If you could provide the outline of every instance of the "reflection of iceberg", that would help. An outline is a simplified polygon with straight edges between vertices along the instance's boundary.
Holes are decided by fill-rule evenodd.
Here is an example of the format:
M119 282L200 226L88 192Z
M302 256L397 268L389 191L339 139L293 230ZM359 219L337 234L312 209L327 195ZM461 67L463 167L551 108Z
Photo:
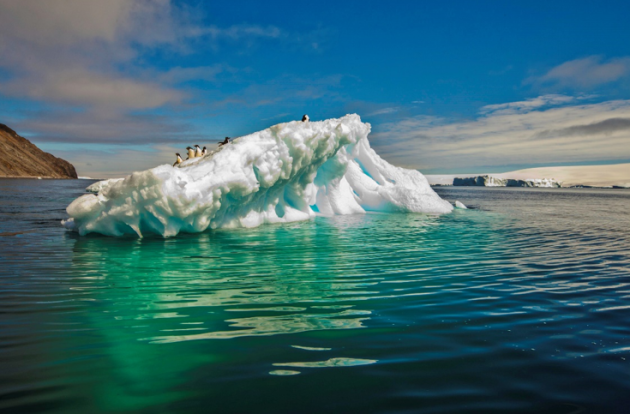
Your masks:
M265 336L283 334L292 334L317 330L350 329L364 328L362 321L370 318L359 318L355 316L370 315L371 311L349 310L343 312L328 314L315 313L272 316L256 316L248 318L230 319L224 321L230 323L230 328L246 328L209 332L163 336L151 339L151 343L166 343L207 339L228 339L246 336ZM179 329L182 333L192 329Z
M355 358L336 357L324 361L302 362L274 363L274 366L288 367L307 368L314 368L337 367L343 367L365 365L373 364L379 361L376 360L362 359Z
M120 297L111 298L115 304L108 309L106 327L113 320L119 326L140 323L152 328L136 333L142 343L160 344L210 339L228 339L254 336L265 337L316 331L333 331L365 328L373 312L363 303L372 296L379 298L378 292L368 292L380 279L351 271L356 263L344 261L342 256L331 255L329 250L344 251L339 229L326 219L321 217L319 224L313 222L295 223L290 230L283 226L265 226L245 231L215 231L169 239L146 238L133 241L99 237L76 237L74 261L76 269L86 270L86 266L106 284L120 288ZM334 217L333 221L366 220L365 216ZM299 345L321 347L311 342Z
M289 222L308 219L316 215L338 215L377 211L444 213L452 210L452 206L433 191L424 176L417 171L395 167L380 158L370 147L367 137L371 125L361 122L358 115L348 115L342 118L310 123L292 122L281 124L241 138L203 157L184 162L178 167L163 165L150 170L135 173L123 180L105 185L97 195L85 194L67 207L70 218L64 225L83 234L94 232L111 235L155 233L171 237L181 232L200 232L209 228L232 227L254 227L264 223Z
M269 372L270 375L284 376L297 375L301 373L299 371L289 370L274 370Z
M79 282L85 277L101 281L104 286L116 286L115 290L94 291L91 300L112 301L102 323L106 331L114 320L117 333L125 325L144 324L150 328L133 331L143 343L170 343L204 339L227 339L251 336L274 336L304 332L364 329L374 313L369 302L428 294L390 286L401 282L392 277L385 281L378 266L374 267L383 253L354 243L352 233L369 222L387 222L378 238L385 236L391 228L403 228L417 235L433 232L440 219L432 216L398 215L392 217L381 214L326 217L285 226L262 226L255 229L207 232L173 238L147 238L123 241L106 237L80 237L68 234L75 242L72 268ZM320 347L318 343L299 343L298 345ZM378 228L372 223L368 228ZM80 282L74 289L81 289Z

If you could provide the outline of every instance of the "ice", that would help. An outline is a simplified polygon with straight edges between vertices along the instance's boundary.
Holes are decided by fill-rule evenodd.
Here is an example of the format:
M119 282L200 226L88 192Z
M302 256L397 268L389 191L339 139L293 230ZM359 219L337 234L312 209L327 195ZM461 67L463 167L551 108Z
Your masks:
M68 228L77 231L82 235L93 232L114 236L153 233L168 237L183 232L201 232L211 228L255 227L265 223L290 222L309 219L318 215L328 216L361 213L368 211L430 213L437 214L450 212L453 207L434 192L421 172L396 167L381 159L371 147L367 138L371 127L356 115L347 115L339 119L331 119L319 122L287 122L237 139L204 156L185 161L178 166L162 165L146 171L136 172L121 180L108 180L96 194L85 194L66 207L70 218L62 223Z
M455 177L451 183L455 186L475 186L498 187L533 187L558 188L562 186L562 183L557 181L552 178L532 179L526 179L526 180L510 178L502 178L486 175L481 176L465 177Z
M461 202L457 200L456 199L455 206L456 208L463 209L467 209L467 207Z
M535 187L548 188L552 188L561 187L561 183L558 182L551 178L544 178L540 179L528 179L524 181L531 183L531 186Z
M109 186L116 182L121 181L125 178L115 178L113 179L109 179L96 182L92 184L86 188L86 191L94 193L98 193L104 189L104 188Z

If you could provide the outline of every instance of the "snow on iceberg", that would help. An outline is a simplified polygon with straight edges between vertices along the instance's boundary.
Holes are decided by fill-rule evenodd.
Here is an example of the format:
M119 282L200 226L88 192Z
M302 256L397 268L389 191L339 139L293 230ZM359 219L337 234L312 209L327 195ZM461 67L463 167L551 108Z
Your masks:
M66 207L70 218L62 223L65 227L77 231L82 235L92 232L113 235L156 233L166 237L183 232L201 232L209 228L253 227L266 223L290 222L309 219L317 215L327 216L360 213L368 211L438 213L451 212L452 206L436 194L420 172L392 166L378 156L370 146L367 137L371 128L369 124L362 123L358 115L347 115L341 118L317 122L288 122L242 137L204 156L185 161L178 166L162 165L146 171L136 172L122 180L107 183L97 194L85 194Z
M105 187L109 186L114 183L120 181L121 181L125 178L115 178L113 179L109 179L95 182L86 188L86 192L98 193L104 189Z

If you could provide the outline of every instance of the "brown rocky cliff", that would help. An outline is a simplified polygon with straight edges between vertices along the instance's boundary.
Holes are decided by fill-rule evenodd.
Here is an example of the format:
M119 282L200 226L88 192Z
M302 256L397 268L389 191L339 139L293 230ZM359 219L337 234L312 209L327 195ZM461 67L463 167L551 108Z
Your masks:
M0 177L31 177L54 178L77 178L77 174L73 165L66 161L41 150L28 140L20 136L10 128L3 124L0 124Z

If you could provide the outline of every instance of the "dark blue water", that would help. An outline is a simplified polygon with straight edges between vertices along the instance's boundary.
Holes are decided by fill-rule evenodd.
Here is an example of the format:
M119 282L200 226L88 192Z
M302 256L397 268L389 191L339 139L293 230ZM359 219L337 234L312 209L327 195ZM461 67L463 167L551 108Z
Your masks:
M222 230L170 238L111 238L94 235L80 237L60 227L68 203L83 193L87 181L0 180L0 412L102 413L144 412L289 413L626 413L630 409L630 191L578 189L439 188L439 193L449 201L459 200L475 208L442 216L371 214L330 218L244 230Z

